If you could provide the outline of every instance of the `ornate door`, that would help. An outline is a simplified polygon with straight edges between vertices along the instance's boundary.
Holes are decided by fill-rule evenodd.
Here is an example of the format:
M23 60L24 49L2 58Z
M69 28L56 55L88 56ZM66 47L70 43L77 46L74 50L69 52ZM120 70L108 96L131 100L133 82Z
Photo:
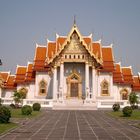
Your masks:
M78 83L71 83L71 97L78 97Z

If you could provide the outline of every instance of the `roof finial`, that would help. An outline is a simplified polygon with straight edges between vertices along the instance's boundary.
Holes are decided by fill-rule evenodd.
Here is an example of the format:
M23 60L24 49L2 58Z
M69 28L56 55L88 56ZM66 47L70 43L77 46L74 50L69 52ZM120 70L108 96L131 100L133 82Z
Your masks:
M76 26L76 15L74 15L74 26Z

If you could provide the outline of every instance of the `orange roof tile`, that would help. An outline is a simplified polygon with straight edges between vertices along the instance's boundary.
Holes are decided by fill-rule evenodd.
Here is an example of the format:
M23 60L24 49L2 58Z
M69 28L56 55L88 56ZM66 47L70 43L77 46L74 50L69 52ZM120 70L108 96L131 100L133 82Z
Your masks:
M130 67L124 67L123 66L122 71L124 82L124 84L133 84L133 76L132 71Z
M46 54L47 48L45 47L38 47L37 46L36 51L34 62L34 68L33 66L34 70L40 70L44 69L45 62L46 58Z
M113 58L112 48L110 47L108 48L102 48L102 53L103 61L114 61Z
M6 83L5 86L6 89L15 89L16 87L14 82L15 78L15 75L9 75Z
M116 83L123 83L123 76L121 70L120 64L115 64L115 71L113 71L113 82Z
M35 60L45 60L46 58L46 52L47 48L45 47L37 47L36 49Z
M92 41L90 37L83 37L83 39L88 46Z
M17 68L15 80L15 83L21 83L25 82L25 78L27 67L19 66Z
M48 45L48 52L47 56L50 60L56 52L56 42L49 42Z
M57 41L57 52L60 48L60 46L62 46L66 39L66 37L58 37L56 41Z
M0 76L1 75L3 80L4 80L5 83L7 79L9 74L8 72L0 72Z
M94 55L95 53L95 57L97 54L99 59L100 58L102 57L101 54L101 48L100 43L92 43L92 51Z
M112 72L115 70L114 66L114 62L112 48L110 47L108 48L102 48L102 53L103 65L103 69L100 71L106 71L109 72L107 71Z
M26 74L25 81L28 82L34 81L35 79L33 68L33 64L31 62L29 65L28 63Z
M138 76L135 76L133 77L134 81L132 86L132 90L135 91L140 91L140 80Z

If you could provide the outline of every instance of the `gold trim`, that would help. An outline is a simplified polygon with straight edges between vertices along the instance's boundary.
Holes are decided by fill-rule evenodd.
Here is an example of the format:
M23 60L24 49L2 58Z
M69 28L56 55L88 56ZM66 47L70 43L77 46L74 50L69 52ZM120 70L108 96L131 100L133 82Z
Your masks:
M38 95L42 96L46 96L47 94L47 83L44 79L40 81L39 84L39 91ZM44 82L45 84L45 89L44 87L45 92L43 93L40 92L41 88L41 82Z
M100 87L101 85L101 96L110 96L109 88L109 84L107 80L105 79L101 82ZM106 86L108 93L106 94L103 93L104 84L108 84L106 85L107 87Z
M73 72L68 76L66 80L67 82L67 92L66 97L67 99L72 98L74 97L71 97L71 83L78 83L78 97L77 98L81 99L82 97L82 79L79 73L75 70L73 70ZM77 79L75 80L71 79L73 78L74 75Z

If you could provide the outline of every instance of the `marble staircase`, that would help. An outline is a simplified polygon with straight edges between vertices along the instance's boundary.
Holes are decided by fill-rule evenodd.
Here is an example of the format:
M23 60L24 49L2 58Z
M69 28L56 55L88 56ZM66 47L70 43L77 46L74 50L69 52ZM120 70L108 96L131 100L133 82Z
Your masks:
M84 103L82 99L78 99L76 98L74 99L68 99L61 102L58 101L58 102L53 105L53 109L56 110L97 110L96 103L90 100L85 100Z

